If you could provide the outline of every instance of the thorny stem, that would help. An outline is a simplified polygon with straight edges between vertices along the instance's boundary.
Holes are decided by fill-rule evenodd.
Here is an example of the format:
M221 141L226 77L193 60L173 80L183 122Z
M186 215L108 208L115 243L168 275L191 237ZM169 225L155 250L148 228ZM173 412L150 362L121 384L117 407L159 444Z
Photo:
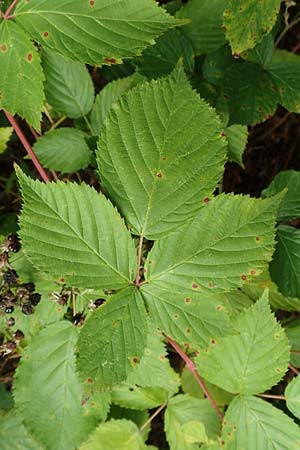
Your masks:
M257 394L256 396L265 398L276 399L282 400L286 401L286 397L285 397L281 395L265 394Z
M16 5L18 0L14 0L10 5L6 11L3 16L4 19L9 19L13 17L14 16L10 16L10 14L12 10Z
M288 366L291 371L297 375L300 375L300 373L290 362Z
M138 258L137 273L135 281L135 285L139 287L140 285L140 272L141 266L142 252L142 248L144 236L142 235L140 235L138 249Z
M167 402L164 402L148 419L140 428L140 432L143 432L144 430L152 421L167 405Z
M43 168L40 163L36 155L35 154L26 138L21 129L14 118L8 112L4 110L4 112L8 120L9 121L24 147L31 159L36 168L44 182L49 182L50 180L48 176Z
M164 335L167 340L170 344L176 351L184 361L188 370L190 370L193 375L209 401L214 409L218 415L221 421L223 421L224 417L213 398L212 398L205 385L202 379L198 373L196 368L193 362L188 356L175 341L166 335Z

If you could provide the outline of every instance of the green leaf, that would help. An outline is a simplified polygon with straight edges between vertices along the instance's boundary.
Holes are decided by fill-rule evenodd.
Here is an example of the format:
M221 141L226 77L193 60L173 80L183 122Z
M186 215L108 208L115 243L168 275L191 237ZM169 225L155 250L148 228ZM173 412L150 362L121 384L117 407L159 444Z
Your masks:
M232 57L230 49L228 45L226 45L215 51L207 55L205 58L202 69L203 70L203 74L207 81L217 86L222 86L223 80L227 69L233 65L236 66L241 63L239 61Z
M17 23L23 27L31 36L34 40L63 55L83 63L99 65L103 63L109 63L121 62L122 58L138 55L147 46L153 43L153 39L171 27L182 25L183 21L175 19L169 15L153 1L141 0L138 3L134 0L120 0L116 1L106 0L79 1L67 0L52 0L50 5L44 0L32 0L28 2L19 2L14 13Z
M284 50L277 50L268 65L267 68L271 78L277 89L280 98L279 103L289 111L293 112L300 113L300 56Z
M112 393L112 400L114 404L119 405L123 407L128 408L139 410L151 409L155 408L168 401L170 396L167 390L161 387L140 387L135 385L123 384L114 387Z
M246 281L259 273L270 259L274 248L274 227L277 210L282 195L264 200L229 194L218 196L211 201L206 202L194 219L188 222L178 231L155 243L148 255L145 266L146 271L145 275L146 279L150 283L148 289L159 289L172 292L182 295L182 305L185 297L193 298L194 294L226 292L241 286Z
M281 0L265 0L261 1L253 0L245 0L241 5L241 2L237 0L228 0L227 4L227 8L224 13L224 25L226 28L226 37L229 41L233 52L239 54L246 50L254 47L262 39L265 34L269 33L275 24L278 14L280 8Z
M21 170L17 169L24 200L23 209L20 219L21 237L25 253L38 268L55 276L56 280L75 287L101 289L115 289L127 286L134 275L136 266L136 254L133 241L117 211L104 196L85 184L79 185L72 183L44 183L30 179Z
M90 162L92 154L85 140L85 133L74 128L59 128L41 136L34 145L33 148L43 167L50 169L59 171L63 173L73 173L88 166Z
M195 448L194 443L206 443L208 438L215 438L220 428L220 422L218 416L207 399L203 400L197 399L186 395L178 395L169 401L165 414L165 431L171 450L192 450Z
M250 49L242 53L241 55L244 60L258 64L266 68L272 57L274 53L274 39L272 34L266 34L263 38L253 49Z
M41 113L44 101L44 97L43 82L44 78L41 66L38 52L27 34L16 24L11 20L3 20L0 24L0 64L1 68L0 75L0 108L6 109L11 115L18 114L37 130L40 130Z
M274 114L279 100L276 91L273 86L273 83L268 74L264 69L255 64L246 62L238 64L232 65L225 71L223 85L223 95L228 105L230 116L230 124L239 123L237 124L252 125L264 121L270 116Z
M180 29L172 29L165 33L157 39L155 46L151 46L144 50L140 58L136 59L135 62L141 74L151 78L156 78L160 76L165 75L171 72L177 64L179 59L182 58L185 70L189 73L193 72L194 66L194 54L192 45L185 33Z
M270 404L256 397L248 397L236 397L230 405L226 412L223 431L221 438L223 442L223 447L227 450L252 450L256 449L271 450L297 450L300 445L300 427L294 423L294 421L281 411Z
M98 426L96 430L91 434L87 442L82 445L79 450L114 450L118 449L127 450L146 450L147 447L144 443L140 432L136 425L131 421L122 419L120 420L111 420Z
M62 321L50 325L39 333L31 342L22 356L21 362L18 366L14 384L14 396L17 408L27 428L43 446L50 450L56 450L60 448L71 450L78 446L87 431L86 422L81 404L82 390L75 372L74 352L78 334L78 330L70 322Z
M45 92L48 103L58 112L73 119L81 117L89 113L93 105L94 99L94 87L91 78L87 69L84 65L80 64L47 49L43 49L42 56L42 63L45 75Z
M11 411L11 412L4 416L0 416L0 446L1 450L43 450L40 446L35 440L28 432L24 426L19 416L15 415L15 411Z
M300 349L300 322L299 320L295 320L285 326L285 331L288 338L291 346L291 350L294 350L299 351ZM290 359L291 362L294 366L299 367L300 365L300 354L291 352Z
M176 17L181 18L187 18L191 19L191 23L183 27L183 29L193 45L196 54L208 53L214 51L225 43L225 34L222 25L223 12L226 6L227 0L202 0L200 5L198 0L191 0L177 13Z
M284 395L286 398L286 404L288 408L292 413L295 417L300 418L300 377L296 376L291 382L287 385L285 390Z
M273 259L270 265L270 272L272 280L275 281L283 295L293 297L300 297L300 230L291 226L282 225L277 228L277 243Z
M125 217L134 234L142 234L149 239L157 239L176 229L189 218L194 216L201 207L201 200L212 194L222 173L225 155L225 141L220 134L222 129L218 116L191 88L186 78L182 67L178 67L166 78L140 85L122 97L118 104L113 107L102 130L97 153L100 173L102 183L112 199Z
M229 160L235 162L244 168L243 159L243 153L245 149L247 143L248 137L248 130L246 126L240 125L232 125L225 130L226 136L228 143L228 156Z
M144 81L144 77L136 73L126 78L119 78L107 84L99 93L96 97L94 105L91 112L90 121L94 136L98 136L103 125L105 119L108 113L112 107L119 99L122 95L133 87L140 83Z
M131 287L126 290L123 290L109 299L87 319L84 326L81 331L78 343L78 353L77 366L81 377L87 384L99 386L108 386L116 384L124 380L140 360L146 345L146 312L143 301L141 296L135 287Z
M200 293L194 292L188 296L179 288L166 282L157 285L155 281L141 287L141 291L147 305L151 319L162 331L179 343L184 344L189 343L193 345L202 347L207 346L210 341L213 337L229 334L231 330L231 326L229 317L223 305L221 296L212 295L209 293Z
M280 192L285 188L287 188L287 191L280 205L278 215L278 221L284 221L300 217L300 200L299 196L300 184L300 171L289 170L287 171L282 171L276 175L276 176L270 184L262 193L262 197L270 197Z
M7 146L7 144L13 132L13 128L11 127L0 127L0 154L4 152L6 150Z
M202 376L211 382L232 393L251 394L262 392L270 388L281 380L288 367L289 359L289 345L283 329L276 321L270 310L266 296L264 294L260 300L242 314L235 318L234 324L239 334L213 340L208 349L202 350L196 358L197 369Z

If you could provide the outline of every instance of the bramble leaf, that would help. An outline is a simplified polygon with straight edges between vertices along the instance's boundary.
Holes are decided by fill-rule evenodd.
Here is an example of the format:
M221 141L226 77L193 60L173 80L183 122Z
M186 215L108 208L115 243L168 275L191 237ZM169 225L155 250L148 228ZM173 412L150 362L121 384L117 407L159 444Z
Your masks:
M217 49L225 43L225 34L222 25L223 12L226 6L227 0L202 0L200 4L199 4L198 0L190 0L177 12L176 17L181 18L187 18L191 19L191 23L184 26L183 29L192 44L196 54L208 53Z
M85 140L86 134L80 130L73 128L59 128L41 136L34 145L33 148L43 167L65 173L73 173L88 166L90 162L92 154Z
M300 377L296 376L292 381L290 381L285 390L284 395L286 398L286 404L288 408L292 413L295 417L300 418Z
M21 237L24 250L30 259L40 270L51 274L59 281L74 287L101 289L115 289L128 286L135 273L136 267L136 254L134 244L121 218L116 210L106 198L89 186L84 184L66 183L60 182L47 184L32 180L19 169L16 169L19 179L24 199L23 209L20 219Z
M222 126L216 113L192 89L186 78L182 67L177 67L170 76L138 86L125 95L121 99L112 109L102 129L97 153L99 169L102 183L112 199L125 217L134 234L142 234L149 239L157 239L176 229L196 214L203 204L201 200L212 194L222 173L225 159L225 139L221 137Z
M247 143L248 137L248 130L246 126L240 125L232 125L225 130L226 136L228 143L228 156L229 160L235 162L244 168L243 159L243 153L245 149Z
M78 62L73 61L54 52L48 49L43 49L42 56L42 63L45 75L45 92L48 103L58 112L70 118L79 118L89 113L93 105L94 99L94 87L88 71L86 67Z
M66 450L73 450L81 442L88 430L87 421L83 414L83 409L81 405L82 388L75 372L74 352L78 334L78 329L68 322L60 321L45 328L33 339L22 356L21 362L17 369L14 385L14 397L19 413L28 429L44 447L55 450L62 448Z
M15 414L15 411L12 411L7 414L3 416L0 415L0 446L1 450L42 450L42 448L29 433L23 424L21 418Z
M270 274L273 281L275 281L283 295L293 297L300 297L300 230L291 226L285 225L280 225L277 230L277 243L273 259L270 265Z
M246 50L254 47L262 39L265 34L269 33L275 24L278 14L281 2L281 0L264 0L260 1L254 0L246 0L242 3L238 0L228 0L227 4L227 8L224 13L224 25L226 28L226 37L229 41L233 52L239 54Z
M63 55L83 63L99 65L121 62L122 58L138 55L147 46L153 43L153 39L171 27L182 25L183 21L175 19L152 1L146 0L139 0L138 4L135 0L104 0L100 2L96 0L75 1L71 0L52 0L50 5L46 0L32 0L28 2L19 2L14 12L17 23L25 29L34 40Z
M225 420L221 439L223 442L223 447L227 450L254 450L254 444L256 449L273 450L297 450L300 445L300 428L295 422L280 410L263 400L256 397L247 396L245 397L236 397L230 405L225 415Z
M208 349L202 350L196 358L196 363L199 373L210 382L230 392L248 395L265 391L280 381L287 369L289 361L289 345L283 329L271 313L266 295L263 295L260 300L247 310L234 318L234 327L240 334L221 338L214 339Z
M44 101L44 93L43 84L44 78L41 66L39 54L28 36L17 24L10 20L2 20L0 24L0 108L6 109L11 115L17 114L27 121L31 125L38 130L40 130L41 113Z
M90 436L86 443L84 443L78 450L114 450L118 449L127 450L146 450L147 448L143 441L142 436L136 424L131 421L125 419L115 420L113 419L105 423L100 424Z
M4 152L6 150L7 146L7 144L13 132L13 128L11 127L1 127L0 130L0 154Z
M204 206L193 219L188 222L178 231L155 243L148 255L145 265L146 272L145 276L149 284L149 289L159 289L176 293L182 295L182 303L185 297L193 297L194 293L227 292L240 286L249 279L259 274L271 257L274 249L274 228L277 211L282 195L264 200L229 194L219 196L210 201L204 202Z
M92 388L95 386L110 386L119 383L125 379L133 369L140 362L146 343L147 335L146 312L141 296L135 287L131 287L112 296L87 319L79 337L77 367L81 377Z

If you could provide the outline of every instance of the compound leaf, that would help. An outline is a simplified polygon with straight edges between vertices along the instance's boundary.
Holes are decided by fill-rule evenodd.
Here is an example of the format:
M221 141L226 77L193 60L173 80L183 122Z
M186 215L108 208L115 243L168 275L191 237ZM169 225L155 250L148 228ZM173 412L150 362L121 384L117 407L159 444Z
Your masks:
M278 227L277 232L277 243L273 259L270 265L270 273L273 281L275 281L283 295L293 297L300 297L300 230L291 226L283 225Z
M295 422L280 410L263 400L256 397L247 396L245 397L236 397L232 402L226 412L223 431L221 438L223 445L226 450L253 450L254 448L268 450L297 450L300 445L300 428Z
M204 443L208 442L208 438L214 438L219 431L220 423L218 416L207 399L203 400L194 398L187 394L183 395L178 395L170 400L165 415L165 428L167 439L170 445L171 450L193 450L196 443Z
M118 449L127 450L146 450L147 448L143 441L142 436L137 426L134 422L125 419L115 420L114 419L99 425L96 430L92 433L87 442L82 445L79 450L114 450Z
M147 335L146 312L142 298L136 288L132 287L118 293L110 298L87 319L84 326L81 331L78 343L79 354L78 355L77 366L81 377L87 385L98 386L108 386L119 383L124 380L133 369L140 361L146 344Z
M50 6L48 0L32 0L28 2L19 2L14 12L17 23L25 29L34 40L63 55L83 63L101 65L102 63L113 64L117 62L121 62L122 58L138 55L147 46L153 43L153 39L171 27L182 25L183 21L175 19L153 1L145 0L136 1L132 0L87 0L83 1L65 0L52 0Z
M0 24L0 108L6 109L11 115L18 114L36 129L40 130L41 113L44 101L44 95L43 82L44 78L39 57L37 50L26 33L15 23L11 20L3 20Z
M209 292L227 292L240 286L246 281L259 273L270 259L274 249L274 227L277 211L282 195L263 200L250 198L246 196L228 194L219 196L210 201L206 201L196 216L177 231L165 238L155 243L148 255L145 266L146 271L145 276L147 281L152 284L149 289L159 288L163 290L168 290L182 295L182 302L185 297L193 298L193 294Z
M264 35L270 32L275 24L278 14L281 2L281 0L264 0L260 1L254 0L246 0L241 3L239 0L228 0L227 7L224 13L224 25L226 28L226 37L229 41L233 52L239 54L248 49L255 47L256 44L261 41Z
M75 371L74 352L79 330L67 321L60 321L45 328L33 339L22 356L21 362L17 369L14 386L14 395L17 408L27 428L43 446L50 450L56 450L60 448L67 450L73 450L81 442L87 431L87 425L81 404L82 389Z
M20 234L25 252L32 262L41 270L52 274L59 281L74 287L102 289L115 289L128 286L136 269L136 254L134 244L121 218L116 210L104 196L85 184L65 183L61 182L45 184L39 181L33 181L19 169L17 171L24 199L23 209L20 219Z
M73 128L59 128L41 136L34 145L33 148L43 167L65 173L73 173L88 166L90 162L92 154L85 140L86 134L80 130Z
M97 155L101 179L105 188L126 219L133 233L142 234L149 239L157 239L176 229L190 217L193 217L202 205L201 201L213 192L222 173L225 157L225 140L221 135L222 127L217 115L191 88L186 78L182 67L178 67L168 77L138 86L123 96L110 112L101 133Z
M73 119L81 117L89 113L93 105L94 99L94 87L91 78L87 69L84 65L62 56L48 49L43 49L42 56L42 63L45 75L45 92L48 103L58 112Z
M280 381L287 369L289 360L289 345L283 329L276 321L270 310L267 298L264 294L259 301L243 313L235 318L234 323L235 327L240 334L217 339L214 339L208 349L202 350L196 358L196 362L199 373L209 381L232 393L249 394L254 394L265 391Z
M208 53L217 49L225 43L225 34L222 25L223 12L227 4L227 0L202 0L200 4L198 0L189 0L189 2L180 9L176 15L179 18L187 18L191 19L191 23L184 26L183 29L192 44L196 54Z

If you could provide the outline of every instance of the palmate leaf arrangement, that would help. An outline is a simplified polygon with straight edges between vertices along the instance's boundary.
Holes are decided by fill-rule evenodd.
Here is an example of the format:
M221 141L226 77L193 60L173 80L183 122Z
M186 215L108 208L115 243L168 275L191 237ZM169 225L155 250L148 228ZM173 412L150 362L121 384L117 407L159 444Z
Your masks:
M155 449L145 443L150 429L149 409L165 410L165 432L171 450L218 449L300 449L300 429L291 417L258 396L280 382L288 369L291 348L285 331L270 309L268 292L253 280L264 271L275 249L275 223L299 215L283 187L298 184L298 173L278 181L266 191L264 200L229 194L214 195L228 157L242 164L241 154L248 135L244 125L254 123L273 113L279 102L292 111L300 112L298 56L275 50L271 33L281 1L259 2L248 0L242 8L235 0L202 1L190 0L184 7L177 1L169 3L169 14L151 0L97 1L21 0L0 23L0 107L7 110L7 117L17 113L38 130L44 101L43 78L47 99L53 109L74 120L84 118L77 128L60 128L39 138L34 149L45 167L71 173L92 163L91 151L86 141L87 132L97 137L96 157L102 192L81 182L38 182L16 167L24 203L19 223L22 247L36 280L54 286L67 286L72 292L73 308L87 315L83 326L77 327L67 320L66 309L43 297L37 318L29 321L27 343L15 376L13 393L16 407L0 418L0 448L86 450ZM94 100L93 84L84 65L116 64L140 54L151 43L136 62L139 73L110 82ZM284 394L290 413L299 418L299 377L289 383ZM165 350L168 342L188 364L179 375L172 369ZM299 309L298 298L287 299L270 291L272 309ZM207 53L203 66L204 80L186 76L194 70L193 56ZM287 297L298 297L295 281L280 288ZM280 280L280 254L271 267L275 280ZM278 236L290 238L296 230L281 225ZM100 297L102 304L92 311L87 306ZM39 54L32 40L42 46L42 67ZM18 257L10 263L22 271ZM193 376L207 393L205 399ZM57 149L63 145L65 152L57 157Z

